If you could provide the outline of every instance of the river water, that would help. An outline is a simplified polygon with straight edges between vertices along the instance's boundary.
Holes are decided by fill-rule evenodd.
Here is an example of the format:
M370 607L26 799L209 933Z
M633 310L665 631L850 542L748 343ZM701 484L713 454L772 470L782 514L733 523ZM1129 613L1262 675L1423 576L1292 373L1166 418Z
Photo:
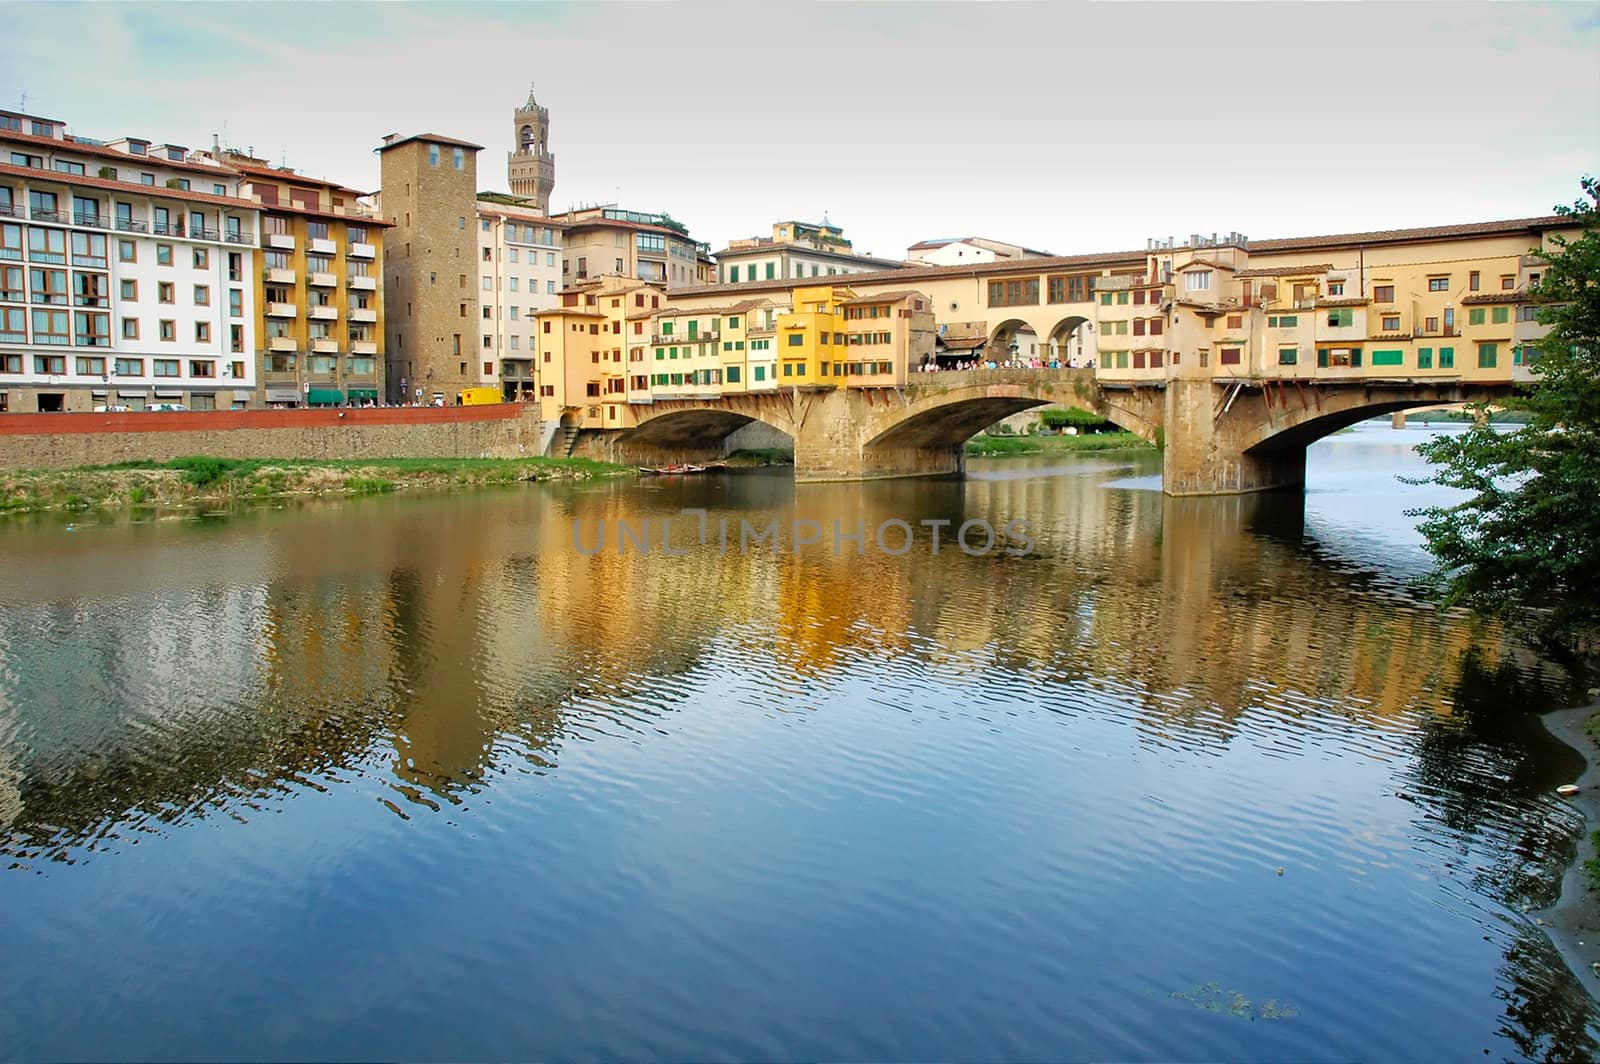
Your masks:
M281 505L218 515L11 518L0 532L0 1058L492 1059L1578 1059L1596 1056L1596 1011L1523 909L1548 903L1580 822L1551 792L1577 762L1523 714L1574 697L1576 680L1409 593L1428 562L1405 510L1443 497L1393 478L1422 468L1409 449L1423 434L1368 424L1313 448L1306 498L1165 499L1151 454L973 462L967 481L795 486L782 472L532 486L484 493ZM910 552L734 549L673 532L680 553L574 549L604 522L659 520L687 507L717 518L915 525ZM1028 521L1033 554L934 552L919 520Z

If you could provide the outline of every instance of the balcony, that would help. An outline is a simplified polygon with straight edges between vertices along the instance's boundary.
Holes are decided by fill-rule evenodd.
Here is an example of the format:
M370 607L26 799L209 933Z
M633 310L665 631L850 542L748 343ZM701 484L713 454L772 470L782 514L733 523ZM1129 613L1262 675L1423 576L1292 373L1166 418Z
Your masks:
M98 214L75 213L73 217L75 225L82 227L107 229L111 228L109 218Z
M377 287L377 278L370 276L358 276L350 276L348 283L351 289L367 291L375 291Z
M348 246L347 253L348 258L371 260L375 259L376 251L374 244L360 242L353 242Z
M268 339L268 350L275 352L285 352L292 353L298 350L297 342L292 336L275 336Z
M354 355L375 356L377 353L377 345L375 341L358 341L352 340L349 345L349 354Z
M364 323L375 323L377 319L377 311L373 308L367 308L353 307L349 309L348 316L350 321Z
M316 320L337 320L338 314L337 307L333 305L312 305L309 309L309 318Z
M287 302L267 302L266 314L268 317L291 318L297 317L298 311L296 304Z
M147 222L130 218L117 218L115 228L119 231L144 234L149 232L149 226Z
M273 233L266 236L266 247L284 250L293 250L297 247L295 237L291 234Z
M311 341L311 350L317 354L337 354L339 350L338 340L328 338L318 338Z
M26 218L26 208L19 204L11 203L13 204L0 204L0 217L7 217Z
M241 231L228 231L224 233L223 238L226 242L234 244L254 246L255 242L254 235L250 233Z
M652 343L656 345L669 344L683 345L718 341L720 334L719 330L711 330L703 332L683 335L669 334L653 334Z
M264 271L264 280L269 283L284 284L295 284L295 274L293 270L288 268L269 268Z
M69 214L59 211L36 208L31 210L29 216L33 221L37 221L61 224L67 224L69 220Z
M337 283L337 279L334 273L328 272L314 272L308 275L308 283L314 286L325 287L334 287Z
M184 236L184 228L182 222L159 222L154 224L151 231L153 235L172 236Z
M336 244L329 238L311 238L308 242L308 253L332 256L336 251Z
M1413 335L1416 339L1433 338L1449 338L1461 336L1459 326L1454 324L1444 325L1436 325L1430 328L1424 320L1424 323L1416 328Z
M217 229L202 227L191 227L189 233L190 239L195 239L213 241L220 241L222 236L221 232Z

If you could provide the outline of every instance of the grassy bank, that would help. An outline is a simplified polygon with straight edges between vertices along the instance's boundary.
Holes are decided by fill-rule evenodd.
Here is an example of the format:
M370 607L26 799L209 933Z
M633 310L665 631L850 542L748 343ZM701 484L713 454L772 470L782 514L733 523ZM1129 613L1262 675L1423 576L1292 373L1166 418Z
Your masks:
M966 449L969 456L998 457L1111 450L1150 449L1154 446L1130 432L1110 432L1084 435L994 436L981 434L968 441Z
M0 512L15 512L176 505L202 500L231 501L293 496L326 496L376 494L402 490L470 488L526 481L587 478L631 473L631 468L587 459L388 459L354 460L222 459L201 456L162 462L135 462L70 470L0 473Z

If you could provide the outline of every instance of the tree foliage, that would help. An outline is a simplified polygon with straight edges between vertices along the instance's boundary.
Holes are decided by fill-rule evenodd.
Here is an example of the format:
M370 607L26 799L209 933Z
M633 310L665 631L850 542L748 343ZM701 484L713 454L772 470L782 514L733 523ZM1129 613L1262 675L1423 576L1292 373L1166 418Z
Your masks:
M1413 511L1436 565L1429 584L1444 604L1466 606L1485 616L1498 617L1546 644L1570 648L1589 644L1600 631L1600 236L1596 178L1585 176L1581 182L1584 194L1573 206L1555 208L1583 233L1572 241L1553 235L1547 247L1533 250L1548 261L1533 294L1540 305L1538 322L1550 326L1532 370L1534 381L1520 390L1513 405L1527 413L1527 424L1506 432L1481 423L1459 434L1440 435L1417 448L1434 468L1423 480L1470 493L1462 503Z

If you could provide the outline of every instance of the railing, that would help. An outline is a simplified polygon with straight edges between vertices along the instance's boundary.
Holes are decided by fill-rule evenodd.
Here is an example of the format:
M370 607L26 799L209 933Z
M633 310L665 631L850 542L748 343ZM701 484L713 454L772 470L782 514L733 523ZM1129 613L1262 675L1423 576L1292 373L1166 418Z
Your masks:
M195 239L200 239L216 241L221 239L221 234L220 230L203 227L193 227L190 231L190 236Z
M23 205L13 203L11 204L0 204L0 217L9 217L26 218L26 209Z
M683 335L671 334L653 334L652 345L680 345L704 342L716 342L720 335L720 329Z
M1415 329L1413 335L1417 338L1446 338L1457 337L1461 335L1459 326L1453 325L1429 328L1424 325Z
M117 230L126 232L143 233L149 233L149 224L143 221L130 218L117 218L115 226Z
M39 208L30 210L30 218L35 221L51 222L61 224L67 224L70 216L64 212Z
M184 225L180 222L175 223L171 222L163 223L159 222L154 224L151 231L155 235L184 236Z
M74 225L96 228L110 228L110 224L108 219L98 214L73 213Z
M224 234L224 241L236 244L254 245L254 239L252 234L242 232L229 231Z

